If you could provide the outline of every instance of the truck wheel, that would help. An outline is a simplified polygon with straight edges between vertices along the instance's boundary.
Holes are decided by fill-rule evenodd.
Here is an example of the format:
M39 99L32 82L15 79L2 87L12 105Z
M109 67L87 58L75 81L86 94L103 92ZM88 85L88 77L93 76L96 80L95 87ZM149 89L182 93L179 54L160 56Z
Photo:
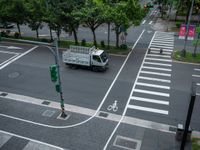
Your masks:
M99 70L98 67L93 66L92 69L95 73L96 72Z

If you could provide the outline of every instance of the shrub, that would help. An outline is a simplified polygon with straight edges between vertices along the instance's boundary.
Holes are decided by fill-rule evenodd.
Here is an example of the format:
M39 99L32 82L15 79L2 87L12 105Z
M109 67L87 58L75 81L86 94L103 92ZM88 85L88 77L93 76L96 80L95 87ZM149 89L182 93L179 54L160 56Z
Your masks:
M120 47L121 49L126 50L128 49L128 46L125 44L121 44Z
M181 24L181 22L176 22L176 27L179 28L180 28Z
M8 37L7 33L4 31L2 31L1 34L2 37Z
M15 32L14 35L15 38L19 38L19 33L17 32Z
M86 46L86 40L84 39L82 39L81 44L82 46Z
M41 42L49 42L49 40L44 38L43 39L42 37Z
M105 48L105 44L103 40L101 42L101 47Z

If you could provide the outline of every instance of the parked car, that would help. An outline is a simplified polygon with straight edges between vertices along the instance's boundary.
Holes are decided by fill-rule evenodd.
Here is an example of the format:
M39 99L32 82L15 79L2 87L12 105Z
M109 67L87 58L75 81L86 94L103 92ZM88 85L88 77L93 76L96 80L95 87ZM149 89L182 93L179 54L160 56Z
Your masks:
M15 24L7 22L5 23L0 23L0 28L4 28L7 29L12 28L16 25Z

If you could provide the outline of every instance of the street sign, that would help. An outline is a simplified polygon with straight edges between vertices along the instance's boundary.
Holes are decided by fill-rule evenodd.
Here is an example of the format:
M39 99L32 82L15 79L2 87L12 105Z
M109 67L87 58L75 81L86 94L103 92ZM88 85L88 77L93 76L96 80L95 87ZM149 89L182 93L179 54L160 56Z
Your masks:
M188 36L188 40L194 40L195 32L195 25L190 25L189 27Z
M186 33L186 25L184 24L182 24L180 28L179 37L179 39L185 39Z

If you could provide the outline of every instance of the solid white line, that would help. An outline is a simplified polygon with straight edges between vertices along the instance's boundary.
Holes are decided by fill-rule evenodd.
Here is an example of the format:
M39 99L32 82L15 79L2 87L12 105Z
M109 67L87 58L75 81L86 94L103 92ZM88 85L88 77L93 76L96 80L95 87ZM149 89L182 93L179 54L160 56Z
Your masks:
M17 137L23 139L34 142L40 144L42 144L48 146L52 148L55 148L60 150L64 150L65 149L51 144L50 144L36 140L26 137L22 136L12 133L1 130L0 131L0 132L5 134Z
M149 77L139 76L139 79L149 80L152 81L156 81L168 83L172 83L170 82L172 81L163 79L157 78L153 78Z
M161 48L165 49L163 48L168 49L173 49L175 47L171 46L165 46L159 45L161 46L155 45L152 44L151 47L157 47Z
M145 61L144 64L157 65L163 66L167 66L171 67L173 65L170 64L158 63L149 62Z
M168 86L164 86L155 84L151 84L139 82L137 82L136 85L144 86L157 88L166 89L170 89L170 87Z
M160 54L160 51L156 50L155 52L155 50L151 50L150 53L159 54ZM165 52L163 49L163 54L166 55L170 55L170 57L172 53L170 52Z
M157 40L159 41L155 40L151 43L160 43L173 44L174 46L174 41L169 41Z
M171 56L165 55L152 54L148 54L148 56L159 57L167 58L171 58Z
M142 24L144 24L146 21L147 20L143 20Z
M129 96L129 100L128 100L125 108L123 112L122 116L120 120L114 129L106 143L103 149L104 150L106 150L108 145L110 142L113 136L121 123L126 113L128 104L129 104L131 95L133 90L136 85L137 79L139 75L139 73L141 69L141 66L140 69L137 74L136 80L135 81L131 92ZM153 37L150 43L151 43L155 35L155 32L153 36ZM147 50L146 53L144 57L145 59L145 57L147 53ZM144 59L142 60L144 61Z
M164 40L160 38L156 39L156 37L152 43L155 42L165 42L168 43L166 42L174 43L174 39L164 39Z
M200 86L200 83L196 83L197 86Z
M194 70L196 71L200 71L200 69L195 68Z
M21 54L19 53L7 51L0 51L0 53L13 54Z
M154 99L146 98L134 96L132 96L131 99L135 99L134 100L146 102L159 104L168 105L169 105L169 101L158 100Z
M1 63L0 66L1 66L10 61L16 57L20 55L21 54L16 54L7 60Z
M133 105L128 105L129 110L130 109L134 109L142 111L146 111L156 113L167 115L168 115L168 111L164 110L156 109L152 108L144 107Z
M169 39L174 40L174 37L170 36L156 36L155 40L156 39L162 39L163 40L168 39L171 40Z
M191 75L194 77L200 77L200 75Z
M170 94L161 92L150 91L148 90L134 89L134 92L143 93L148 94L161 96L168 97L170 96Z
M166 76L171 77L171 74L162 73L158 72L144 71L140 71L140 73L149 74L157 75L162 76Z
M174 50L172 49L163 49L163 52L168 51L168 52L172 52ZM158 48L150 47L151 50L155 50L160 51L160 48Z
M172 62L172 60L170 59L160 59L148 57L146 57L145 60L152 60L159 61L168 62Z
M169 71L173 71L171 69L167 69L163 68L153 67L144 66L141 68L154 70Z
M39 46L36 46L23 53L18 56L5 64L0 67L0 70L4 68L15 61L27 54L29 53L38 47Z
M150 21L149 24L152 24L153 21Z

